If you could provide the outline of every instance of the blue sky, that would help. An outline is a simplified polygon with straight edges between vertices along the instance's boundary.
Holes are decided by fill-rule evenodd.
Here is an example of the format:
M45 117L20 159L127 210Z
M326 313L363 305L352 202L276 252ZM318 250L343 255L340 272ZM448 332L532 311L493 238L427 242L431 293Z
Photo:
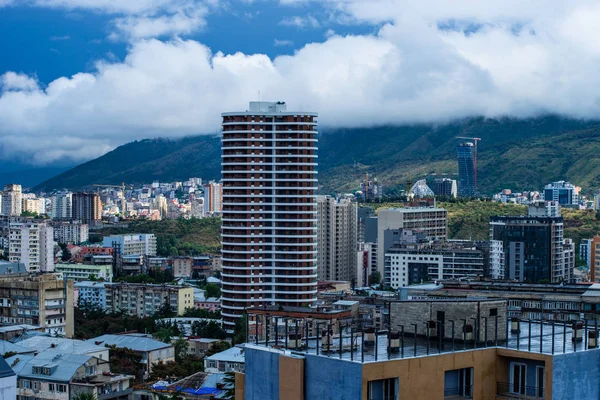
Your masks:
M126 56L129 43L124 40L111 40L113 14L108 14L83 9L71 10L27 6L23 7L13 6L0 9L0 36L13 39L0 41L0 52L6 56L0 58L0 75L9 70L37 76L39 81L46 84L58 77L93 71L95 62L100 59L121 60ZM213 49L228 54L239 52L247 54L263 53L272 58L282 54L293 54L294 50L308 43L323 41L331 29L340 34L366 34L376 32L377 24L346 25L329 21L327 15L310 3L291 5L280 5L275 1L260 1L251 3L238 1L225 8L216 10L206 17L206 25L196 32L178 36L199 41ZM296 25L287 25L283 22L300 15L310 15L319 21L318 26L300 27ZM157 35L160 39L168 39L171 35Z
M318 112L322 130L331 127L350 127L386 124L441 123L472 116L525 118L549 113L596 120L600 114L600 74L597 67L600 62L600 3L592 0L499 0L450 2L441 0L0 0L0 169L7 161L37 166L84 162L127 142L150 137L172 137L219 133L221 112L243 110L260 92L262 100L287 101L289 108Z

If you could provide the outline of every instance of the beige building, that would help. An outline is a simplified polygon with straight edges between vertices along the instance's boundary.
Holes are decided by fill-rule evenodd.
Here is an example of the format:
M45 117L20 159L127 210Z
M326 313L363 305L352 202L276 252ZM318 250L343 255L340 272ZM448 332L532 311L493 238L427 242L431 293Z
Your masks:
M56 275L48 274L34 276L10 275L0 275L0 323L21 324L39 325L49 334L69 337L73 337L74 324L73 281L65 281L58 279Z
M20 216L22 212L22 190L21 185L15 184L9 184L4 186L4 190L2 193L2 214L8 216Z
M382 209L378 211L377 220L377 269L383 278L384 274L384 256L386 249L384 243L385 231L389 229L408 229L416 231L422 231L427 238L443 240L447 238L447 210L433 207L407 207L405 208L396 208Z
M144 284L114 283L106 286L106 309L113 312L122 311L130 315L136 315L140 317L149 317L154 315L159 311L167 299L171 307L172 311L180 315L184 313L186 308L194 308L194 294L193 287L158 284Z
M32 222L12 223L9 226L9 262L16 262L24 264L29 272L52 272L54 269L54 251L53 228L44 222Z
M184 277L191 277L192 273L193 261L193 257L177 257L173 259L173 273L175 278Z
M357 204L349 199L336 199L330 196L317 196L317 220L318 280L351 281L356 279L357 220Z

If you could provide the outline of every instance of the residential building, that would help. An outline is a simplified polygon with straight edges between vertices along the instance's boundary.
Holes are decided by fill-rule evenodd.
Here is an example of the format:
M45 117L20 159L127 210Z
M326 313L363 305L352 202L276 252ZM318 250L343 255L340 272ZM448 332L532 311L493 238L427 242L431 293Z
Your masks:
M581 259L585 262L587 266L591 272L592 266L592 247L593 239L582 239L580 243L579 250L579 255ZM590 280L594 280L590 273Z
M215 297L203 298L194 297L194 308L206 310L210 312L218 312L221 308L221 300Z
M87 224L83 224L77 221L59 221L52 223L53 228L54 240L59 243L68 243L77 245L89 241L89 227Z
M581 188L575 186L568 182L562 181L558 181L549 184L544 187L544 200L549 201L553 201L557 202L562 206L567 206L577 204L579 200L579 193Z
M45 329L38 325L22 324L11 324L9 325L0 326L0 340L5 341L12 341L19 337L24 337L32 334L36 335L41 334L45 334ZM5 319L3 322L7 323Z
M121 254L125 256L132 255L139 255L156 256L157 252L157 244L155 234L129 234L127 235L117 235L105 236L103 239L103 247L113 247L116 243L120 248Z
M458 190L457 181L452 179L446 178L435 178L433 186L433 191L436 196L451 197L456 198L458 194Z
M102 279L108 282L112 282L113 276L112 266L110 263L106 264L93 264L71 263L59 263L55 265L55 273L61 273L64 278L73 280L77 282L82 281L87 281L91 279Z
M210 181L203 186L204 194L203 202L204 206L204 214L207 215L220 214L223 209L222 203L223 199L223 186L221 183L217 183L213 181Z
M26 198L24 194L21 201L22 203L21 208L23 212L33 213L39 215L46 214L45 205L45 199L41 198L35 198L27 197Z
M245 363L244 350L244 346L234 346L229 349L213 355L204 358L204 371L210 373L242 372L244 372Z
M40 325L48 334L70 337L73 335L73 281L67 280L62 280L51 274L45 274L25 277L21 276L0 275L0 323Z
M31 222L24 222L10 223L9 228L9 262L16 262L24 264L29 272L52 272L54 269L54 251L53 228L44 222L29 221Z
M190 205L191 207L190 212L190 216L193 218L201 218L205 217L205 212L204 199L202 198L192 198L190 201Z
M490 220L490 238L491 242L490 267L493 279L507 279L530 283L570 281L573 273L572 269L564 264L563 217L527 216L492 216Z
M17 376L13 370L5 360L4 358L0 358L0 399L17 399Z
M291 305L313 304L316 300L317 256L316 214L317 166L317 113L287 111L285 103L250 102L249 110L242 112L224 113L222 127L223 212L222 223L222 313L226 327L231 331L247 307L272 304Z
M15 184L9 184L4 186L4 190L2 193L2 214L6 216L21 216L22 210L22 190L21 185Z
M447 237L447 210L433 207L406 207L402 208L396 208L382 209L378 211L377 222L377 269L383 278L384 272L384 254L387 249L385 245L385 230L394 229L404 229L417 231L421 231L425 237L434 240L445 240Z
M175 257L172 259L173 273L175 278L185 277L188 278L192 276L192 269L194 262L193 257Z
M10 357L6 361L13 369L17 375L18 385L18 399L61 400L73 399L79 393L90 393L101 399L127 400L132 392L131 385L133 376L111 374L109 363L92 356L76 354L65 354L55 351L46 351L36 355L22 354ZM106 384L98 385L91 383L105 376Z
M102 219L102 214L103 206L98 193L85 193L72 193L72 219L87 224L92 224Z
M355 281L356 277L355 258L356 260L358 226L357 213L357 203L348 198L336 199L330 196L317 196L317 237L318 279L327 280Z
M72 192L63 191L52 197L51 219L55 220L72 220Z
M106 334L101 336L87 340L87 342L92 343L98 346L114 346L118 348L127 348L141 354L142 358L141 362L144 366L146 377L152 370L152 365L161 361L165 363L175 361L174 346L169 344L152 339L142 334Z
M106 307L107 311L117 312L122 311L129 315L136 315L140 317L149 317L154 315L160 311L165 302L168 302L173 312L182 315L186 309L194 307L194 292L192 287L161 284L108 283L105 285L106 295Z
M92 356L102 360L109 361L109 349L103 346L98 346L83 340L79 340L47 336L34 336L32 337L27 337L22 340L17 340L16 343L20 346L31 351L36 354L48 351L53 351L64 354L76 354Z
M476 141L474 142L469 142L461 143L456 149L457 155L459 179L458 180L458 195L461 197L474 197L477 193L477 150Z
M220 341L220 339L202 338L197 338L191 337L187 339L188 347L188 354L200 357L204 357L206 353L210 348L213 344Z
M384 285L395 289L413 284L446 279L457 279L467 277L481 277L484 273L484 253L476 247L474 243L431 243L433 244L395 245L385 251L385 272L383 277Z
M435 399L513 399L522 398L549 399L584 399L600 397L598 374L582 377L581 365L597 365L600 361L600 352L596 351L596 342L584 339L584 328L582 323L572 325L512 319L506 315L507 300L464 300L460 302L439 300L433 301L390 302L392 323L382 331L372 328L359 329L348 326L342 332L343 338L327 329L315 337L294 331L296 317L285 321L289 331L280 336L283 341L247 343L244 349L245 372L236 374L236 397L248 400L267 400L283 398L293 400L326 398L333 400L357 399L368 400ZM299 342L307 345L297 346Z
M108 283L97 281L83 281L74 283L74 289L76 293L77 301L76 303L78 306L84 304L95 306L103 310L106 310L106 287Z

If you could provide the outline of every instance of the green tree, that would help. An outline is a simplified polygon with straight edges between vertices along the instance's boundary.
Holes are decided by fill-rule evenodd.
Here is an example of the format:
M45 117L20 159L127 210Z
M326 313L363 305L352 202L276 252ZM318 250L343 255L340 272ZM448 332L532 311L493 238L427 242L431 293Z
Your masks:
M61 261L65 262L70 260L72 257L72 255L69 250L67 244L63 243L60 243L58 244L61 249Z
M247 315L245 312L242 317L237 320L236 323L234 330L235 333L233 339L233 343L236 344L244 343L247 341L246 332L247 319Z
M77 393L71 398L74 400L97 400L97 398L94 394L90 393Z
M189 348L189 344L188 343L185 339L180 338L175 341L174 345L175 353L175 360L177 363L181 363L187 354Z
M156 314L157 319L158 318L170 318L176 316L176 312L173 311L168 296L165 296L165 298L160 308Z
M376 285L381 283L381 273L380 275L379 271L373 271L369 277L369 285Z
M144 365L141 363L142 355L135 351L128 348L119 348L115 346L110 346L110 359L109 359L111 371L117 373L131 375L135 376L137 381L141 381L144 369Z
M226 371L224 379L223 377L223 382L225 385L225 389L224 393L221 398L223 399L230 400L235 400L235 373L233 372L227 372Z
M206 354L207 357L221 352L231 348L231 345L226 341L221 340L212 344L207 351Z
M22 217L32 217L37 218L39 216L38 213L29 211L22 211L21 216Z
M217 284L211 283L210 283L206 285L205 290L205 294L206 298L209 298L214 297L218 298L221 296L221 292L220 288Z

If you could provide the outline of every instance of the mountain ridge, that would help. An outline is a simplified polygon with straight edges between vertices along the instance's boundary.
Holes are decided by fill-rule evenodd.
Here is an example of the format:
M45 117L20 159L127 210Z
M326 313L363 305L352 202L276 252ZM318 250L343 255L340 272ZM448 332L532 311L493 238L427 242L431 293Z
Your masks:
M409 172L413 180L433 173L454 175L456 171L455 148L459 136L480 137L478 157L479 186L482 193L490 194L505 187L517 190L540 190L542 185L555 179L568 179L579 185L600 185L600 121L578 120L551 116L529 119L500 118L494 119L480 117L465 119L447 124L424 124L355 128L321 129L319 144L319 182L321 192L326 193L355 190L366 172L384 182L384 191L402 187ZM190 177L201 177L206 180L220 178L220 138L213 135L201 135L175 139L146 139L125 144L98 158L79 165L35 186L34 191L49 191L62 188L81 189L96 183L109 184L124 182L130 184L149 183L154 180L165 181L184 180Z

